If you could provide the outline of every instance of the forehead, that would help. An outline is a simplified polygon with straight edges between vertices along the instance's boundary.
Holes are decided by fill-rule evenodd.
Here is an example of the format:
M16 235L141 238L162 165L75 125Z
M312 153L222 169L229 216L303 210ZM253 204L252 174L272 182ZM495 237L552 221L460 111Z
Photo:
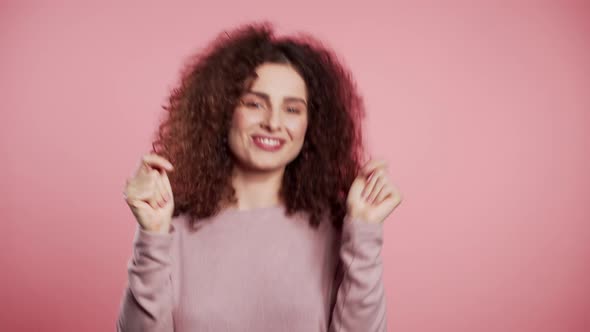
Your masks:
M283 64L264 64L256 68L256 72L257 76L254 80L250 88L251 90L268 94L271 98L296 97L306 99L307 93L307 89L303 79L291 66Z

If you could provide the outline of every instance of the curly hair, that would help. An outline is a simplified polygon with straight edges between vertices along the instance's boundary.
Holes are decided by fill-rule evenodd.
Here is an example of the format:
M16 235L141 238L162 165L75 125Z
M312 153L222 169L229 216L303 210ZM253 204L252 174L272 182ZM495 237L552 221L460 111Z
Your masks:
M168 175L174 192L175 208L172 216L187 214L193 226L199 219L213 216L221 210L221 202L236 202L235 190L229 181L233 166L227 139L233 113L248 81L252 79L256 68L263 63L277 63L288 64L302 76L308 91L308 125L302 149L298 156L286 166L279 194L289 216L298 211L307 213L311 225L316 227L324 220L331 220L335 227L340 228L346 212L346 199L349 189L361 166L364 151L361 127L365 114L364 104L351 74L328 48L316 39L306 34L277 38L269 22L243 25L231 31L222 32L203 50L191 57L181 72L180 82L172 90L163 109L169 113L159 125L152 146L152 151L169 160L176 169Z

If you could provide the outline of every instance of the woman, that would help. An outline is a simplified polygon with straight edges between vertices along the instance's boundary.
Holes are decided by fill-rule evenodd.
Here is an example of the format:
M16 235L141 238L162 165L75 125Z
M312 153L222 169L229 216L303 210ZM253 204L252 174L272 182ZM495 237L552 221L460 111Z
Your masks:
M364 116L364 106L350 75L331 53L310 37L275 38L269 24L245 26L220 36L186 68L179 85L169 97L167 117L160 126L151 153L144 156L135 175L127 180L124 195L139 225L134 241L134 250L128 266L128 286L122 301L117 328L123 331L386 331L386 313L381 260L382 222L401 201L401 194L388 179L385 162L377 160L362 163L361 121Z

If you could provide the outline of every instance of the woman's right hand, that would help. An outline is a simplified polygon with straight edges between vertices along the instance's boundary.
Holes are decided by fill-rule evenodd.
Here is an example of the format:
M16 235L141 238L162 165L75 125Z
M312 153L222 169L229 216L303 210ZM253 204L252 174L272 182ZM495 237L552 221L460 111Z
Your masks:
M134 176L127 179L124 194L125 199L137 221L142 228L150 232L161 233L165 234L169 232L174 206L172 191L170 183L166 171L173 171L173 166L169 161L158 155L151 153L143 156L139 166Z

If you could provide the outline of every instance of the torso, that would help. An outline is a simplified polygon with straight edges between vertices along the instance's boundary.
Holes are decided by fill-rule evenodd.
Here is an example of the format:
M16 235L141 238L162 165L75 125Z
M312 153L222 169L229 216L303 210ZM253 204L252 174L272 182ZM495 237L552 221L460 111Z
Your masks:
M175 308L174 313L175 331L185 331L184 326L198 327L198 331L268 331L272 330L307 331L324 331L329 317L335 267L337 260L334 231L328 223L322 223L318 229L310 227L308 221L300 216L287 217L282 206L244 211L227 209L216 216L201 222L197 230L190 230L184 217L175 219L176 241L172 254L173 261L172 278L175 297Z

